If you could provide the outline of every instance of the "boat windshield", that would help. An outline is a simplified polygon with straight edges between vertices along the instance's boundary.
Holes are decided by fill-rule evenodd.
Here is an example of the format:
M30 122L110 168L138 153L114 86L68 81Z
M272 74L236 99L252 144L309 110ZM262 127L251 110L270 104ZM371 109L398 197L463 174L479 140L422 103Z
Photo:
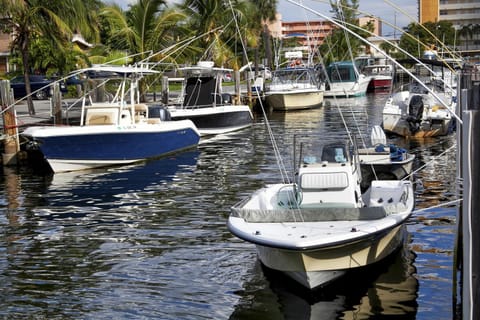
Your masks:
M295 68L288 68L286 69L276 70L273 75L272 83L316 83L316 81L311 70L302 68L303 69Z

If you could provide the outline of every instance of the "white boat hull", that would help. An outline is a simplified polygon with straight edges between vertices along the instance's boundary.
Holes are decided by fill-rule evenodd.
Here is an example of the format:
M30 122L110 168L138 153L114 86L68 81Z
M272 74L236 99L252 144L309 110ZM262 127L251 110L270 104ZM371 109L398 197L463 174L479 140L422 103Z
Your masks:
M414 206L414 193L411 181L387 180L373 180L367 190L361 191L359 175L360 171L357 148L352 154L349 143L328 143L321 147L314 145L303 149L305 155L296 175L296 183L268 185L254 192L251 196L232 207L228 222L228 228L236 237L255 244L259 259L266 267L283 272L309 289L314 289L336 279L349 270L374 264L388 256L402 244L405 232L404 223L411 214Z
M403 225L399 225L376 239L366 239L362 241L354 243L308 251L295 251L257 245L256 247L260 261L269 268L281 271L298 282L302 285L309 289L313 289L323 286L345 274L347 270L354 268L363 267L373 264L380 261L392 253L403 243L404 237L404 229Z
M414 95L421 96L424 101L425 108L421 116L418 120L411 117L408 110L411 95L408 91L403 91L395 94L387 101L383 110L383 127L385 131L396 134L401 136L421 138L447 135L452 132L452 124L453 118L450 111L443 106L436 99L429 95L411 94ZM454 105L450 106L454 109Z
M310 91L302 90L304 91L278 92L267 92L265 98L267 103L273 110L282 111L287 111L307 109L314 108L322 106L323 102L324 94L323 90L316 90Z
M452 120L451 118L443 119L439 119L435 121L425 121L421 124L420 129L413 134L410 129L410 125L406 117L398 114L389 114L384 112L383 117L383 126L385 131L406 137L424 138L429 137L443 136L448 135L451 131L451 124Z
M366 95L367 90L371 79L371 77L360 76L357 81L353 82L333 82L329 84L329 89L325 91L325 97L347 98L352 97L357 97Z

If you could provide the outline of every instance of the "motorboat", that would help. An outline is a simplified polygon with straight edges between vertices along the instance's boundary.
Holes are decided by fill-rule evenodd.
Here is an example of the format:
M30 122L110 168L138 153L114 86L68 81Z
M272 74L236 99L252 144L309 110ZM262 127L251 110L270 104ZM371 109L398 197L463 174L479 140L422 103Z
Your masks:
M364 67L364 71L366 75L371 77L371 80L367 88L367 92L373 91L390 89L392 87L394 68L392 65L385 64L387 65L371 65Z
M362 178L361 186L363 191L368 189L372 180L396 180L412 178L413 166L415 155L409 152L405 149L397 145L391 143L387 143L386 135L381 127L377 125L372 128L371 133L371 142L370 146L358 149Z
M393 79L395 73L395 69L393 63L389 62L387 58L380 57L376 56L361 56L356 58L355 57L355 62L358 66L359 70L367 76L371 77L370 81L367 88L367 92L381 91L390 89L392 87Z
M144 76L157 73L146 66L118 66L102 65L80 70L84 72L108 73L116 77L105 79L104 83L112 81L117 90L111 101L103 102L94 102L90 95L86 95L83 99L79 126L31 126L20 135L27 140L27 149L31 151L40 151L54 173L89 169L106 166L127 164L151 158L156 158L195 147L199 141L201 135L191 120L175 121L168 121L168 116L158 110L153 110L145 104L140 102L139 82Z
M325 97L348 98L362 96L366 95L367 89L371 80L371 77L359 72L359 71L354 62L350 61L342 61L340 62L335 62L330 64L326 69L327 80L325 88Z
M249 106L242 104L235 104L231 94L223 91L222 81L225 74L231 74L234 70L225 68L215 67L212 61L200 61L194 66L182 67L177 70L184 73L184 78L181 96L181 103L178 105L171 105L167 107L173 121L189 119L196 125L199 131L202 136L226 133L243 129L249 127L253 124L253 115Z
M317 138L315 143L308 141L293 149L299 151L299 155L294 151L293 159L300 159L294 182L286 182L268 185L256 191L252 195L233 206L228 221L228 228L236 237L255 244L259 260L267 267L284 273L308 289L320 288L340 277L350 270L371 265L387 257L403 244L406 230L405 223L411 214L414 207L414 194L411 180L374 180L368 189L362 192L361 187L361 173L359 156L354 141L331 141ZM296 139L296 143L303 139Z
M437 69L443 70L448 67L443 61L421 59L421 63L415 64L415 74L418 80L414 79L409 83L401 88L387 99L382 113L383 119L383 127L385 131L391 133L406 137L419 137L417 138L440 136L448 135L454 131L455 121L456 99L456 88L455 73L449 70L448 73L443 73ZM438 70L428 70L425 66L429 66Z
M274 70L271 83L265 85L265 89L264 94L266 103L271 109L279 111L289 111L315 108L322 106L324 95L324 87L316 74L312 68L302 67L290 67Z

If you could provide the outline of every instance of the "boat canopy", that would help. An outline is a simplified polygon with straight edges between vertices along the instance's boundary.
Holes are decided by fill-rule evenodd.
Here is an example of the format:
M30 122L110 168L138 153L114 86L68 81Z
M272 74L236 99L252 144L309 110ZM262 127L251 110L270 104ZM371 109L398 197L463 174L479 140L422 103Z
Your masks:
M332 82L355 82L358 76L354 65L351 61L344 61L342 62L337 62L330 64L327 68L327 75L331 83Z

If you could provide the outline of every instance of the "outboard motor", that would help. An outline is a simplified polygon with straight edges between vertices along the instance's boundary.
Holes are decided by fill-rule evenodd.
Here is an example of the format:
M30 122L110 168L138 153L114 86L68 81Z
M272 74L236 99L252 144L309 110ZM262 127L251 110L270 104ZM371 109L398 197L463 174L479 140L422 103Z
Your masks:
M162 121L170 121L171 119L171 115L169 111L165 106L159 105L151 105L153 106L149 106L149 113L148 111L149 118L158 118Z
M422 97L418 95L414 95L411 99L409 105L409 114L407 118L407 122L409 123L410 130L412 134L416 132L420 129L420 125L422 116L424 110L424 106Z

